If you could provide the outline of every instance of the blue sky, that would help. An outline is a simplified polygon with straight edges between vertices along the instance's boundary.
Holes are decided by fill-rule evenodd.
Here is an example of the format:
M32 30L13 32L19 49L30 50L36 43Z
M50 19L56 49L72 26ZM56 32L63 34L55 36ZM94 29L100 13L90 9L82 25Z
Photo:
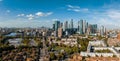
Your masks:
M81 19L83 19L87 21L92 24L97 23L95 24L103 25L108 28L116 28L120 27L119 22L120 24L119 18L120 20L120 0L0 0L0 27L40 27L42 26L51 27L54 20L58 20L62 22L63 22L67 20L74 19L74 24L76 28L77 25L77 21Z

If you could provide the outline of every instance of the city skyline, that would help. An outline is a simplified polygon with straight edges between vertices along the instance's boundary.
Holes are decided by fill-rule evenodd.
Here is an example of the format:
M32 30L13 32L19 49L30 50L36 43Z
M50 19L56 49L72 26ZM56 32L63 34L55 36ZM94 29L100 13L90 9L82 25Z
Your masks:
M28 0L12 0L14 1L6 0L0 0L0 12L1 10L0 17L0 27L42 27L40 26L52 27L53 22L56 20L63 22L68 21L70 22L71 19L73 19L74 25L75 28L78 25L77 22L82 19L86 20L88 22L93 24L97 24L102 25L108 28L118 28L120 27L119 24L120 21L118 20L120 19L119 16L120 12L119 10L120 6L119 2L120 2L119 0L101 0L103 1L97 0L65 0L57 0L59 1L54 0L48 1L50 0L35 0L37 1L32 0L26 1Z

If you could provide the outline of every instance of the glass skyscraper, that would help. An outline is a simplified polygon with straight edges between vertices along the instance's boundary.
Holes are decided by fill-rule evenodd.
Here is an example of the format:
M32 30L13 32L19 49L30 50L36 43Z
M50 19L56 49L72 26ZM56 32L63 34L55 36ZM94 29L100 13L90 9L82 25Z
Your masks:
M73 19L71 19L70 25L70 29L73 29Z
M60 21L54 21L54 23L55 27L54 27L56 31L57 31L60 26Z
M79 34L83 34L83 20L79 20L81 21L78 21L78 30Z
M97 24L92 24L91 27L91 33L93 34L97 33Z

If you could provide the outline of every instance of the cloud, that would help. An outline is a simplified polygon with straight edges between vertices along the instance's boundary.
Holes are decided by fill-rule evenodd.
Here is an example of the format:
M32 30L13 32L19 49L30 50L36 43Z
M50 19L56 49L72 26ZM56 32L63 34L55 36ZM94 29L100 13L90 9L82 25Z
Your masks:
M94 11L88 15L91 17L89 19L91 23L96 23L100 25L103 25L109 29L118 29L120 27L119 22L120 24L119 18L120 20L120 10L114 9L108 9L101 12L99 11ZM96 12L97 12L97 13L96 14Z
M111 0L109 4L105 3L104 4L102 7L103 8L112 9L116 9L120 8L120 0Z
M81 7L77 6L67 5L69 8L78 8L79 9Z
M78 9L67 9L70 11L80 12L80 10Z
M34 19L34 15L32 14L27 15L25 16L30 20Z
M87 12L89 10L86 8L81 8L78 6L67 5L67 10L77 12Z
M49 16L53 14L53 12L45 12L47 13L41 12L36 12L38 13L30 14L26 14L28 15L23 14L19 14L16 16L21 17L26 17L30 20L41 17L44 17Z
M44 15L47 16L54 14L53 13L53 12L49 12Z
M116 10L111 10L107 12L108 15L111 19L118 20L120 19L120 11Z
M25 14L18 14L17 16L19 17L20 16L25 16Z
M92 11L91 15L88 16L91 16L91 20L94 20L92 22L96 23L95 22L98 24L106 26L108 29L119 29L120 27L119 22L120 24L120 6L119 2L120 2L119 0L113 1L115 0L111 0L111 2L109 3L104 3L104 5L97 9L96 8L96 12L95 10L93 11ZM92 18L95 17L97 18Z
M60 19L52 19L52 21L55 21Z
M45 13L41 12L37 12L35 15L40 17L43 16L48 16L53 14L53 12L49 12Z
M107 28L112 29L119 29L120 27L119 22L120 24L120 6L119 2L120 2L119 0L113 1L115 0L111 0L111 2L109 3L110 4L106 3L101 7L102 12L98 11L96 12L98 13L93 16L97 18L92 20L97 20L96 22L102 24L100 25L105 25ZM98 10L98 9L97 8L97 10ZM99 10L100 10L100 9L99 8ZM93 13L94 13L94 12L93 11ZM91 18L92 18L92 17L91 16ZM99 19L100 20L98 20L98 19Z
M44 16L44 13L42 12L38 12L34 15L40 16Z

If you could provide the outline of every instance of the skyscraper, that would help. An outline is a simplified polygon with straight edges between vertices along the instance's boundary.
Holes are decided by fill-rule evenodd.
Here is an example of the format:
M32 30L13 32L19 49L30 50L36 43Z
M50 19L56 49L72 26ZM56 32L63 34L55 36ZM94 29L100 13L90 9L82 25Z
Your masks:
M103 26L101 26L100 33L101 36L104 36L106 33L106 28Z
M60 27L63 27L63 23L60 23Z
M97 33L97 24L93 24L89 26L91 27L90 28L91 34L93 34Z
M86 32L86 22L87 21L83 20L83 34L87 33Z
M62 36L63 31L61 27L59 28L58 29L58 37L61 38Z
M68 21L65 21L63 24L63 31L66 31L68 28Z
M70 25L70 29L73 29L73 19L71 19Z
M78 21L78 30L79 34L83 34L83 20L79 20L81 21Z
M58 29L60 26L60 21L56 21L54 22L55 26L55 30L59 30Z
M54 21L54 26L55 30L54 28L55 32L54 30L54 36L57 37L58 35L58 29L60 26L60 21Z
M55 24L53 24L53 30L55 30Z
M86 34L89 27L88 25L89 25L87 21L86 24L86 32L85 30Z

